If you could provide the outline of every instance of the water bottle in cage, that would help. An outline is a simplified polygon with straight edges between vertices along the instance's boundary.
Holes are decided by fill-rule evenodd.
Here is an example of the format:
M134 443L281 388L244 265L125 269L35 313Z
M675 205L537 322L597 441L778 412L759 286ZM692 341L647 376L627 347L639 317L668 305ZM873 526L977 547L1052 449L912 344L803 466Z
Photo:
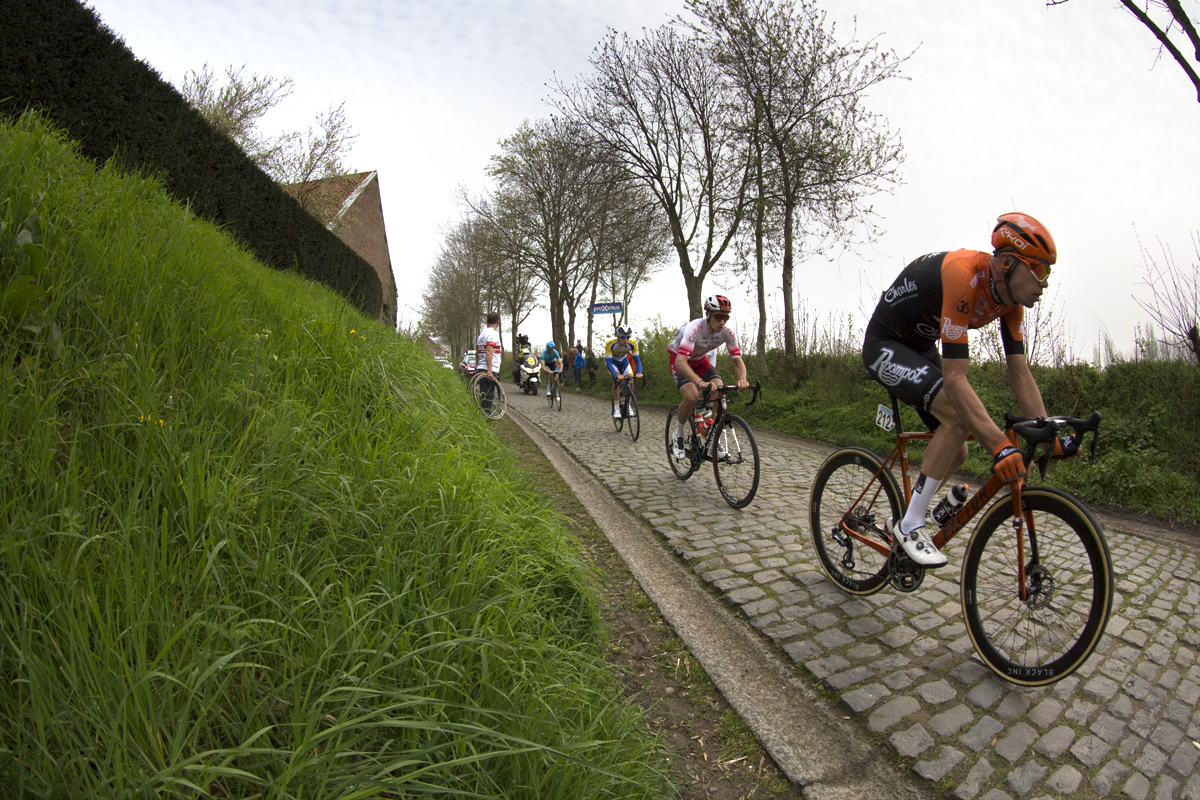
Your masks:
M931 515L934 521L939 527L945 524L957 511L967 498L970 488L965 484L959 484L954 486L932 511Z

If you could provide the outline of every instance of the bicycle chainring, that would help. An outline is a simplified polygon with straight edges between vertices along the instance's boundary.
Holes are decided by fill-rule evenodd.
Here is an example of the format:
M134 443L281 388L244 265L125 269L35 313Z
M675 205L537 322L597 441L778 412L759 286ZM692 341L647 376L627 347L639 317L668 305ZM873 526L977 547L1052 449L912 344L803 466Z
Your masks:
M894 542L892 551L888 559L889 581L897 591L907 593L915 592L922 584L926 570L914 562L899 548L898 543Z

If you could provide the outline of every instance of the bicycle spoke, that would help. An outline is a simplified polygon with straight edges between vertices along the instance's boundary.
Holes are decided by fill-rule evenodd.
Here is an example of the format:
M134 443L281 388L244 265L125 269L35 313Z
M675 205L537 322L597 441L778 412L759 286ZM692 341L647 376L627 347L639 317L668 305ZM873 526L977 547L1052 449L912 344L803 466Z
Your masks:
M887 585L889 575L887 554L891 549L883 527L887 519L901 514L900 490L891 472L882 470L882 464L874 454L858 448L847 448L831 455L817 472L810 495L810 518L811 532L817 555L826 574L845 591L855 594L871 594ZM867 542L878 543L878 549Z
M1016 571L1016 548L1009 500L1005 497L988 511L968 546L963 568L963 600L969 632L984 662L1006 679L1027 685L1044 685L1058 680L1077 668L1093 650L1106 624L1112 598L1111 560L1101 533L1088 514L1067 495L1043 488L1027 489L1022 500L1027 509L1026 516L1036 527L1038 555L1026 565L1025 595L1022 599Z
M756 442L747 423L739 417L729 414L726 423L720 425L711 443L715 477L722 496L733 508L743 508L751 502L757 491L759 479L759 456Z
M686 454L684 458L679 460L674 458L673 449L674 433L678 406L675 406L668 412L665 431L666 456L673 473L681 480L685 480L692 475L698 466L698 462L691 456L695 451L695 423L690 419L685 427L684 448Z
M499 419L504 415L507 406L505 394L499 381L489 379L485 373L477 373L470 381L469 386L473 399L483 414L491 419Z

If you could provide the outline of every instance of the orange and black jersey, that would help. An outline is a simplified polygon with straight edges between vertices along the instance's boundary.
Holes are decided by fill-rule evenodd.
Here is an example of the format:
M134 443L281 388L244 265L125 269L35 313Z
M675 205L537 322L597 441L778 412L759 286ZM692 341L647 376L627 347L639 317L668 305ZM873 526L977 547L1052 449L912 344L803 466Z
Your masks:
M928 351L940 338L943 358L968 359L968 330L979 328L994 320L1001 319L1001 335L1006 355L1025 353L1022 330L1024 307L1019 304L1003 304L989 268L990 255L980 251L958 250L925 255L909 264L888 289L884 291L867 327L867 335L883 340L894 340L919 353Z

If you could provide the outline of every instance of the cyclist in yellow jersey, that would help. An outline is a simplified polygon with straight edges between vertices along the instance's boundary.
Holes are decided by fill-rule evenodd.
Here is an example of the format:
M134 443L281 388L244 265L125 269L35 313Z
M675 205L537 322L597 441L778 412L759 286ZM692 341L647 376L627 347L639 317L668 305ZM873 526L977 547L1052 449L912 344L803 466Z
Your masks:
M623 375L632 375L634 379L643 376L641 361L636 340L631 338L632 332L631 328L624 326L618 326L616 338L607 340L604 352L605 362L613 381L612 389L613 409L613 418L619 418L621 414L620 408L617 402L619 393L619 381ZM630 368L630 359L636 364L636 372Z

